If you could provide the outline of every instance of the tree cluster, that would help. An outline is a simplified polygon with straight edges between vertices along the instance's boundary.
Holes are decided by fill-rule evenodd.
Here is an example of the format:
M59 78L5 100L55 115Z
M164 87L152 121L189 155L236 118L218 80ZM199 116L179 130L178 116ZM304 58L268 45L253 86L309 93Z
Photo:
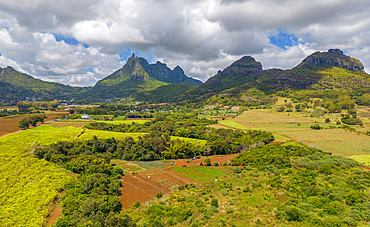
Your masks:
M28 129L30 125L34 127L36 127L36 126L38 122L43 123L46 118L45 114L41 114L37 115L34 115L30 117L25 117L21 118L21 119L18 124L18 127L24 129Z

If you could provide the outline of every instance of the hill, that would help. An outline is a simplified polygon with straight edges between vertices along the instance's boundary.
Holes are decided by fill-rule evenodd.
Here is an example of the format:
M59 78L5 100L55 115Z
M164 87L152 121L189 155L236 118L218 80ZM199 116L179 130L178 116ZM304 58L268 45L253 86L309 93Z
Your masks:
M80 88L71 87L56 83L46 82L32 77L26 74L19 72L9 66L6 68L0 68L0 86L1 88L0 93L1 101L24 100L28 97L33 97L37 99L41 99L45 100L57 98L63 98L68 96L76 92Z
M136 92L151 90L170 83L181 83L185 82L194 85L200 85L202 82L186 76L181 68L178 66L172 70L167 67L167 65L158 61L156 64L149 64L143 57L137 57L133 54L124 66L109 76L101 80L93 87L91 91L87 92L87 96L93 96L101 98L118 98L127 97Z
M338 49L331 49L327 52L317 52L309 56L305 59L297 66L291 69L284 70L280 69L275 69L263 70L262 64L250 56L245 56L233 63L223 70L219 70L217 74L209 79L203 84L197 87L191 88L185 92L180 93L178 98L171 97L171 99L182 100L203 100L217 94L221 93L228 96L236 97L252 88L260 90L267 94L272 94L278 91L285 90L300 90L304 89L313 90L336 90L350 92L354 90L369 90L370 86L370 75L365 72L362 63L357 59L344 55L342 51Z

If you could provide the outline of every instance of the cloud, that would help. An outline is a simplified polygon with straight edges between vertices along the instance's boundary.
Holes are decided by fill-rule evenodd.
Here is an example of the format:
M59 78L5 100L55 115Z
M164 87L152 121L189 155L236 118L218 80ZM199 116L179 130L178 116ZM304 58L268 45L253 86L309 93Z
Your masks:
M369 58L370 52L370 0L359 0L352 2L341 0L314 0L310 1L300 0L175 0L87 0L83 1L67 0L26 0L12 1L0 0L0 63L7 63L15 65L20 69L38 78L78 86L91 85L123 66L122 52L138 52L155 60L160 60L173 68L177 65L183 68L186 74L204 81L243 56L249 54L262 63L264 68L293 68L308 55L316 51L323 51L333 48L339 48L364 62L366 71L370 66Z

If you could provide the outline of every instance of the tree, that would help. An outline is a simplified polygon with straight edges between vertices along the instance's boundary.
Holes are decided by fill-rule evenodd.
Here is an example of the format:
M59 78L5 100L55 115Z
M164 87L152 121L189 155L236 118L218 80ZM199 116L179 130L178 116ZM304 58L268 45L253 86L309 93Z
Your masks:
M29 127L30 122L31 120L27 117L23 117L19 122L18 127L24 129L28 129Z
M330 121L329 117L328 119L327 117L325 120L325 123L329 123Z
M212 207L216 207L217 209L218 205L218 200L214 198L214 199L211 200L211 205Z
M204 161L206 166L211 166L211 162L210 158L206 158Z

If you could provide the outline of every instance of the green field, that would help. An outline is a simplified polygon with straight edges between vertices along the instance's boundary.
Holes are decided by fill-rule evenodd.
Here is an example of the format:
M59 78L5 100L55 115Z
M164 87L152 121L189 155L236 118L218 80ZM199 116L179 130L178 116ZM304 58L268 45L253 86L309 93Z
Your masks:
M219 124L236 129L249 129L267 131L273 133L276 142L301 141L308 146L316 148L333 153L335 155L345 156L362 155L370 154L369 146L370 148L370 136L342 129L328 129L314 130L309 127L314 124L316 118L307 117L303 117L302 113L279 113L269 110L250 110L244 112L238 116L231 120L219 121ZM335 126L334 124L328 123L329 124L320 123L321 127ZM333 114L334 118L335 118L337 114ZM324 121L323 117L320 121Z
M166 161L158 160L156 161L147 161L143 162L135 161L133 163L142 167L148 170L153 169L155 169L165 167L170 165L170 161Z
M370 155L368 155L357 155L349 157L365 165L366 166L370 167ZM366 150L369 151L369 154L370 154L370 150Z
M113 159L112 161L111 159L111 164L113 164L119 167L124 170L124 174L146 170L145 168L141 167L141 166L129 161L126 161L117 159Z
M119 140L130 136L136 139L141 135L143 135L146 133L125 133L108 131L94 130L89 129L85 129L85 132L79 137L75 139L78 140L88 140L92 139L94 135L99 139L105 139L114 138Z
M225 126L230 127L237 129L244 130L251 130L251 128L247 128L241 124L238 123L233 120L221 120L223 121L219 121L218 123Z
M70 126L66 127L56 128L49 125L43 125L32 129L24 130L17 133L14 133L0 138L0 156L11 156L26 155L25 151L29 149L36 144L47 145L54 143L57 141L70 140L77 137L83 130L83 129Z
M185 176L186 177L196 182L203 182L216 179L218 177L224 176L225 174L225 169L221 167L219 168L214 167L196 166L197 167L192 166L190 167L176 167L172 168L174 171Z
M134 124L132 123L139 124L143 124L149 121L150 120L115 120L111 121L95 121L99 123L114 124Z
M45 220L49 213L49 209L55 199L58 195L60 189L63 189L65 183L71 180L66 170L58 167L44 160L28 157L0 157L0 226L44 226Z

